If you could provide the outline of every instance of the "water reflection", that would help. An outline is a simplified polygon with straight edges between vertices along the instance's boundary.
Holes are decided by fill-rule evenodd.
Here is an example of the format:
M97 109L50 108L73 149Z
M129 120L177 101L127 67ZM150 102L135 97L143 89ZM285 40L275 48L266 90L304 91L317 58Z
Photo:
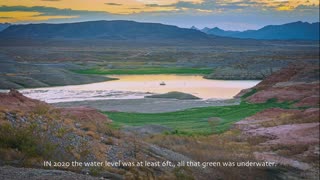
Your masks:
M118 76L111 76L119 79L117 80L91 84L79 85L65 86L45 88L28 89L22 90L22 93L29 97L42 100L50 103L55 102L61 102L106 99L135 99L142 98L146 95L150 95L150 93L164 93L172 91L177 91L192 94L203 99L227 99L231 98L243 89L249 88L254 86L260 81L236 81L214 80L209 80L196 75L116 75ZM164 84L161 85L162 81Z

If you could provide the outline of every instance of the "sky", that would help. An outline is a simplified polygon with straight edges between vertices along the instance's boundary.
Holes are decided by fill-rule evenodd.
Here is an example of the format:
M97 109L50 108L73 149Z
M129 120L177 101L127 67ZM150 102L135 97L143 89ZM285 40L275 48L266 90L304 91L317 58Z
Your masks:
M226 30L238 30L257 29L270 24L281 24L298 21L311 22L319 22L319 0L0 0L0 23L6 22L19 24L26 23L38 23L47 22L51 23L74 22L97 20L132 20L142 22L153 22L174 25L187 28L193 26L198 28L211 27L219 27Z

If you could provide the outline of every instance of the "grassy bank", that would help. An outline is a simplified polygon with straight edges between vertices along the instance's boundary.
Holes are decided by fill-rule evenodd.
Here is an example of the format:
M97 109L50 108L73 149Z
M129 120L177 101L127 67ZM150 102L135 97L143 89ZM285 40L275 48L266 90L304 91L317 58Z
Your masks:
M135 126L140 126L148 124L153 124L164 125L175 129L175 134L188 135L208 135L214 133L220 133L224 132L230 128L232 124L242 119L252 115L267 108L276 107L289 108L291 103L278 103L273 100L268 101L268 102L260 104L251 104L243 102L239 105L228 106L195 108L181 111L165 113L155 113L151 114L147 113L136 113L114 112L105 112L114 122L114 126L120 127L124 125Z
M125 69L106 69L100 68L90 69L78 70L74 70L74 72L81 74L89 74L108 75L144 75L151 74L197 74L206 75L212 73L212 69L204 68L177 68L169 67L171 68L163 67L154 67L152 68L145 68Z

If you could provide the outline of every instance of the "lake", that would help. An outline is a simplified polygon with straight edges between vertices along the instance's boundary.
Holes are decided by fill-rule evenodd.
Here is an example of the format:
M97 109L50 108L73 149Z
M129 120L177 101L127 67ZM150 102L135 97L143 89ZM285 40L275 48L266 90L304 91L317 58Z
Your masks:
M197 75L115 75L107 77L119 78L118 80L108 81L97 83L88 84L41 88L26 89L20 90L25 96L32 98L41 100L50 103L67 102L76 101L93 100L116 99L140 99L147 95L166 93L172 91L177 91L192 94L205 100L212 99L229 99L238 93L243 89L251 88L261 81L247 80L213 80L205 79L201 76Z

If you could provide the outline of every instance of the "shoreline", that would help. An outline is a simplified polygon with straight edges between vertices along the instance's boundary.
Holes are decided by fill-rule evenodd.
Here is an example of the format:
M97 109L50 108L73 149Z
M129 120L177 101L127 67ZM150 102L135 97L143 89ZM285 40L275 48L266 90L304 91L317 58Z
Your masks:
M149 113L154 113L173 112L192 108L203 107L217 106L240 105L240 99L213 100L181 100L161 98L145 98L141 99L115 99L103 100L81 101L66 102L54 103L50 103L53 105L59 107L85 106L93 108L102 111L111 111L126 112Z

